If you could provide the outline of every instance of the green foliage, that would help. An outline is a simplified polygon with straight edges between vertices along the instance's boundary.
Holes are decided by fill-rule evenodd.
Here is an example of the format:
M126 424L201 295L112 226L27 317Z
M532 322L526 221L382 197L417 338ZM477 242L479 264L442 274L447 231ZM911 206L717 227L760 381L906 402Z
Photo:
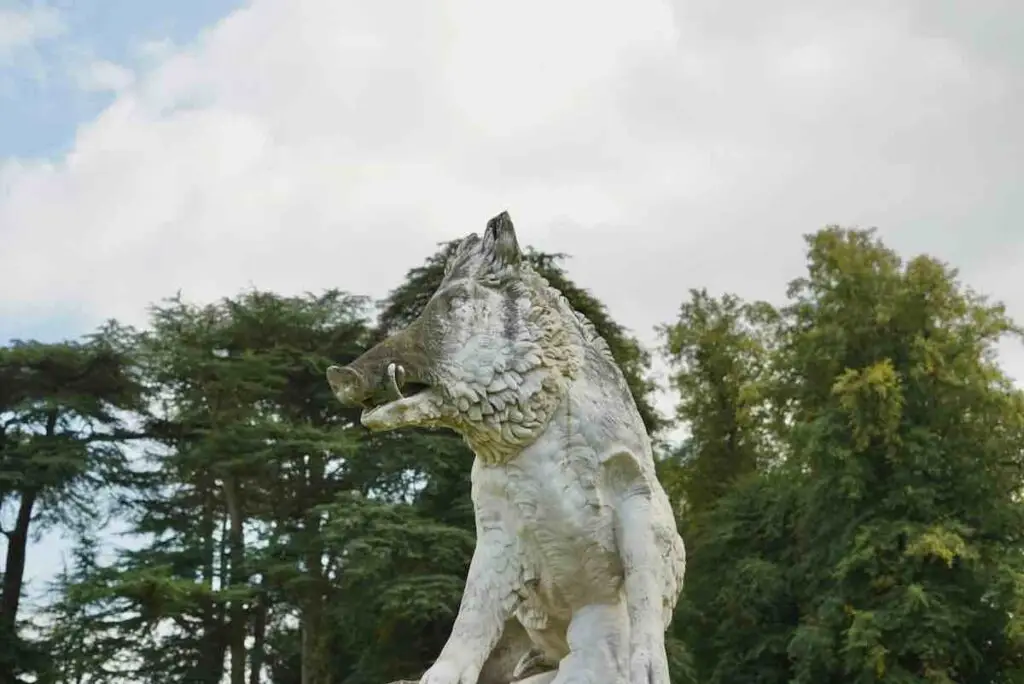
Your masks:
M688 450L693 456L675 490L686 503L685 517L693 522L740 478L765 467L777 454L778 441L772 431L774 417L770 397L775 372L771 364L779 315L767 304L743 304L735 295L714 299L704 290L692 290L688 301L681 307L678 322L661 329L667 356L674 371L672 383L680 398L676 413L678 419L689 428Z
M37 671L45 667L45 652L24 638L21 612L28 541L43 529L55 525L82 530L102 520L103 509L96 501L97 493L118 483L124 468L124 446L133 437L124 420L126 411L141 407L142 388L134 375L131 352L132 332L111 323L82 341L55 344L15 341L0 350L0 533L5 537L6 547L0 591L0 681L13 681L18 674Z
M810 594L804 603L804 619L792 646L796 682L822 681L822 676L849 681L1003 681L1020 664L1022 644L1016 639L1021 537L1024 521L1018 495L1024 427L1023 399L990 359L1001 336L1017 331L1001 309L958 285L955 272L924 256L905 264L870 233L829 229L809 239L809 275L791 286L790 327L782 354L790 373L788 392L799 420L792 431L795 457L809 472L797 534L803 538L799 571Z
M788 305L767 318L776 320L766 344L750 344L761 335L735 335L745 306L728 297L718 301L696 296L670 337L688 361L677 383L684 390L681 412L691 423L695 439L692 475L703 492L719 484L704 481L707 459L737 476L693 526L692 559L680 619L695 660L697 681L832 682L1017 682L1021 676L1021 536L1024 520L1019 494L1024 436L1024 399L994 364L995 345L1004 335L1018 333L1003 311L960 285L952 269L924 256L905 263L870 232L830 228L808 237L808 275L791 284ZM758 425L770 425L780 439L756 440ZM764 423L751 422L749 406L763 403ZM698 401L700 397L723 397L716 412ZM721 439L735 433L746 439Z
M704 514L702 523L687 539L690 549L686 590L673 625L675 633L691 648L695 675L690 681L723 684L730 682L750 682L754 684L782 684L791 681L788 648L799 620L799 578L792 573L792 567L799 559L792 532L797 514L798 492L793 476L778 471L739 479L731 490Z

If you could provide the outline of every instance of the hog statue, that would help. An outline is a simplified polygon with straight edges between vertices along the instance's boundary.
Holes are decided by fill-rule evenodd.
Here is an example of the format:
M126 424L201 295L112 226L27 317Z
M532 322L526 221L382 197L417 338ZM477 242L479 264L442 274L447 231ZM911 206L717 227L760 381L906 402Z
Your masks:
M523 259L510 217L505 211L489 221L482 238L474 233L464 238L447 264L443 281L418 319L345 367L330 366L326 376L334 394L344 405L364 407L360 422L370 430L380 431L413 426L445 426L461 434L474 452L471 495L475 510L476 544L459 610L449 639L420 684L570 684L669 684L664 635L682 587L686 552L667 496L656 477L651 442L622 372L593 325Z

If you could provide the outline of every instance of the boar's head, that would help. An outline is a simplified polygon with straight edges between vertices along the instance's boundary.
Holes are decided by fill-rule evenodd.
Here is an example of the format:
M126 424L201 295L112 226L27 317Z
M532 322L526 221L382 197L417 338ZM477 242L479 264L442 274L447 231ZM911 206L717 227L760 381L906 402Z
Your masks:
M474 233L463 239L447 263L443 280L419 317L405 329L389 336L346 367L330 366L326 375L336 397L345 405L363 407L361 422L372 431L417 426L446 426L463 434L478 455L508 456L535 438L546 424L580 362L579 322L565 299L523 260L511 219L505 211L489 221L482 239Z

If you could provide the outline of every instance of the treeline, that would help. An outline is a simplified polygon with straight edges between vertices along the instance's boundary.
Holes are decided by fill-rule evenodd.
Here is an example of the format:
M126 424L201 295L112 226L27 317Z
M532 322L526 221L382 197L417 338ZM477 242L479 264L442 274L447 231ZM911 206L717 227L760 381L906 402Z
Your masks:
M108 323L87 338L55 344L14 341L0 349L0 531L6 544L0 593L0 683L379 684L419 674L444 645L456 609L475 540L468 481L472 455L451 432L421 430L372 435L331 396L323 374L328 364L349 362L385 335L416 317L441 279L449 244L418 267L376 309L363 297L333 291L292 298L255 290L205 306L172 298L154 307L145 331ZM677 509L689 556L686 588L669 639L673 679L680 684L1024 683L1024 507L1021 502L1024 396L996 366L995 344L1018 330L1001 309L960 284L953 269L925 256L904 262L871 232L829 228L807 237L807 273L792 282L783 307L692 290L660 336L679 401L675 417L658 416L652 405L651 356L591 295L568 279L559 256L530 251L528 259L595 323L625 371L645 421L656 438L680 425L688 436L681 445L658 441L660 475ZM78 541L41 614L21 606L29 540L53 527L68 531ZM109 519L130 536L110 538Z

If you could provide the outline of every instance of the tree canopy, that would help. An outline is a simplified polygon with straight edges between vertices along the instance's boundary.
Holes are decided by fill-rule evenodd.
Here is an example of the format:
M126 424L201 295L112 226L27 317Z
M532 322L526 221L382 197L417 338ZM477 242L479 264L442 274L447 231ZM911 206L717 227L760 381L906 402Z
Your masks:
M1001 308L959 284L955 271L929 257L903 261L871 232L832 228L808 237L808 274L791 282L786 305L778 309L696 294L665 333L679 370L680 410L693 426L692 480L685 489L693 501L691 578L679 626L694 655L699 682L1015 682L1021 677L1020 602L1022 509L1019 495L1024 422L1022 396L995 364L995 344L1005 335L1019 332Z

